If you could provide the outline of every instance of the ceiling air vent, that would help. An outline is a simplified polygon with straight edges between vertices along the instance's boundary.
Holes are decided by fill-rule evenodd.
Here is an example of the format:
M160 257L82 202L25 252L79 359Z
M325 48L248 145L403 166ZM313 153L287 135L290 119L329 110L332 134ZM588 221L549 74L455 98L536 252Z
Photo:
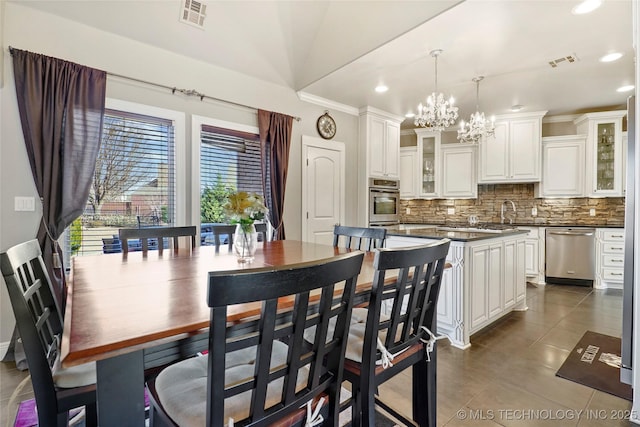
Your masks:
M549 65L553 68L557 68L559 64L565 63L569 64L570 63L576 62L578 59L576 55L574 54L575 55L571 55L563 57L550 61L549 60Z
M183 7L180 13L180 21L187 24L200 28L203 28L204 19L206 16L206 5L199 1L191 0L183 0Z

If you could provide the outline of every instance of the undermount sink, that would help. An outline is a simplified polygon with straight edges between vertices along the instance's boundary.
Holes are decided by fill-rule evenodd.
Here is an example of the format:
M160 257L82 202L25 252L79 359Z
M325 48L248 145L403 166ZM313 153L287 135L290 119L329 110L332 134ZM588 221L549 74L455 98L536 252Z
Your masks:
M514 230L516 229L516 227L508 226L496 226L493 228L487 226L483 227L468 227L462 226L458 227L454 226L438 226L436 230L443 231L453 231L464 232L487 233L502 233Z

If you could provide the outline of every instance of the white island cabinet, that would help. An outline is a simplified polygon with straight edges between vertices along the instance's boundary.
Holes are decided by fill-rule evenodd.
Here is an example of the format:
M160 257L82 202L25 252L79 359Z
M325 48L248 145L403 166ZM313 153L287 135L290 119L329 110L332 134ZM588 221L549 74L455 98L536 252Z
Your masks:
M526 234L488 233L484 238L452 240L446 261L453 267L445 269L438 301L437 312L438 333L447 335L453 346L463 349L470 347L470 336L510 312L516 310L527 310L526 297L525 248ZM438 239L387 234L386 247L403 247L428 243Z

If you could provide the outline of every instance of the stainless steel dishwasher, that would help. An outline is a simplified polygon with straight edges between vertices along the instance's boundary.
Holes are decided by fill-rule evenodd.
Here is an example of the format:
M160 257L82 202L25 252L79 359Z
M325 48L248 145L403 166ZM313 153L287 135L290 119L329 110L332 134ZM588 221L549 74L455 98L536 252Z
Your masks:
M583 285L592 287L595 276L595 228L546 228L546 259L545 280L549 283Z

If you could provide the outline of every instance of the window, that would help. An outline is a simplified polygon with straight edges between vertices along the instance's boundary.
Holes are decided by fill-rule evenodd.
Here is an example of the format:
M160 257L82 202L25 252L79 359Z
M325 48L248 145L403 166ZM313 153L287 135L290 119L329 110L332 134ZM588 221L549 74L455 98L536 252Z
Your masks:
M168 119L109 109L105 113L102 140L90 193L84 213L66 230L67 256L86 255L121 251L121 247L117 238L119 228L172 225L176 224L176 159L174 122Z
M201 244L205 245L211 243L211 239L207 240L210 225L217 223L227 223L228 219L224 213L223 206L229 193L236 191L255 192L262 195L262 182L261 159L259 135L255 133L202 124L200 129L200 202Z

